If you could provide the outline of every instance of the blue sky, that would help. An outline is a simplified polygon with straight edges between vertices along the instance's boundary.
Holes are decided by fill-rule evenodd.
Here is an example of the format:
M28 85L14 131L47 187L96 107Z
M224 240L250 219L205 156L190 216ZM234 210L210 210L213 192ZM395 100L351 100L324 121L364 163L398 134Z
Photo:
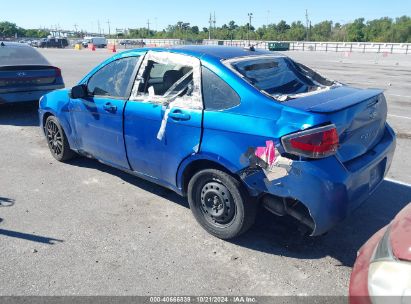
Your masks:
M273 1L263 0L200 0L148 0L144 1L138 0L36 0L2 0L0 12L0 21L10 21L26 28L51 27L59 26L65 29L74 29L74 24L77 24L79 29L98 32L98 20L103 31L108 32L107 20L110 20L112 32L114 28L134 28L147 26L147 19L151 20L150 28L157 29L165 28L169 24L174 24L179 20L203 27L208 26L209 13L215 11L218 26L231 20L235 20L239 24L245 24L248 20L247 13L252 12L254 16L252 23L257 26L271 22L277 22L282 19L288 22L299 20L305 21L305 9L308 9L309 17L313 24L327 19L342 23L348 22L363 16L367 20L385 16L396 17L403 15L411 15L411 0L405 0L314 0L309 1L297 0Z

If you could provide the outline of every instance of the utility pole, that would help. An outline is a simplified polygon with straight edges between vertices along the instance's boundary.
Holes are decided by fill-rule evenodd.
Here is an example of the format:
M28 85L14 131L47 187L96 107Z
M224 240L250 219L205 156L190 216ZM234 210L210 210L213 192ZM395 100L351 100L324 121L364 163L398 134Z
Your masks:
M98 27L98 32L101 37L101 31L100 22L98 19L97 23Z
M211 36L212 22L212 16L210 12L209 25L209 40L211 40Z
M308 15L308 11L306 8L306 15L305 13L306 21L306 41L309 41L309 25L310 23Z
M249 46L250 46L250 36L251 26L251 22L253 17L253 13L248 13L249 21L248 25L247 38Z
M75 33L77 33L78 32L77 27L78 29L78 25L76 24L73 25L75 29Z
M150 34L150 21L148 18L147 23L147 38L149 38Z
M312 28L311 19L309 22L309 33L311 33Z
M111 33L110 20L107 20L108 27L109 37L110 39Z

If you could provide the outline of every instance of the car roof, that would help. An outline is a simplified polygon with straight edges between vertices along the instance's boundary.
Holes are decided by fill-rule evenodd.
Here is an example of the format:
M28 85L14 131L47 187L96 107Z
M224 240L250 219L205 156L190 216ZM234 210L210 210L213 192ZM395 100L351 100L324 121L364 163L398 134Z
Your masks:
M185 46L177 46L170 49L180 51L186 51L199 55L208 55L216 58L221 60L234 58L238 57L253 56L268 54L272 54L272 52L262 49L249 50L251 48L245 48L228 46L204 45L189 45Z
M282 54L262 49L249 50L249 48L233 47L229 46L203 45L181 45L177 46L173 46L168 48L144 48L147 50L169 52L178 53L188 55L195 57L200 58L206 55L218 60L223 60L241 57L251 56L272 55L284 56Z

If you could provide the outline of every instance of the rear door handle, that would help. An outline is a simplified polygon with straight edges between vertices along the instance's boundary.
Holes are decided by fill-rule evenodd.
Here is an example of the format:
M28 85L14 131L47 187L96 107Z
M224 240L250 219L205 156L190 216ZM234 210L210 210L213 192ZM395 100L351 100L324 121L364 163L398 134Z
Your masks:
M115 112L117 109L117 107L109 102L107 102L103 107L105 111L110 112Z
M191 119L191 115L188 113L180 109L175 109L171 111L168 116L173 119L175 120L182 121L190 120Z

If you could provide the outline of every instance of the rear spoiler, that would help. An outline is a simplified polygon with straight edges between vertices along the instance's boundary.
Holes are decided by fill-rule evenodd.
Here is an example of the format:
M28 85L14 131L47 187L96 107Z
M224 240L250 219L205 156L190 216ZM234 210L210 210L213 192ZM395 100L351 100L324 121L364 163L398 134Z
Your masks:
M340 86L326 91L325 92L309 96L298 98L283 102L283 104L292 107L307 111L321 113L329 113L338 111L352 106L377 96L383 93L383 90L379 89L361 89L344 86Z

